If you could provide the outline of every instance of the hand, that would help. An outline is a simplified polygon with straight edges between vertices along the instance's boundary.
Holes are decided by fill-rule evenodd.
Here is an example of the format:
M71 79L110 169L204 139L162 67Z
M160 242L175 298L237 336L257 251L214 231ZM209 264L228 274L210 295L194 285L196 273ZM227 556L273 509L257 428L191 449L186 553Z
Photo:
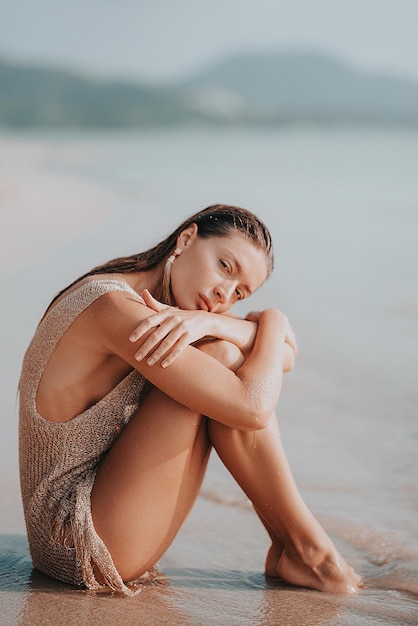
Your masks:
M294 351L289 344L285 342L283 350L283 374L291 371L295 368L296 362L296 356Z
M161 303L152 296L147 289L141 295L146 305L156 312L140 323L131 334L129 338L130 342L136 342L148 332L154 329L145 340L135 355L135 359L139 361L147 357L147 365L153 365L162 359L161 366L166 368L176 359L187 346L201 339L210 335L211 325L210 313L198 310L184 310Z
M287 318L286 317L287 323L286 328L285 343L290 346L293 352L293 358L295 359L298 353L298 348L295 334Z
M288 372L294 369L296 357L298 352L296 337L287 317L282 313L281 313L285 329L284 355L283 358L283 371ZM254 311L247 314L246 320L256 322L258 322L261 312Z

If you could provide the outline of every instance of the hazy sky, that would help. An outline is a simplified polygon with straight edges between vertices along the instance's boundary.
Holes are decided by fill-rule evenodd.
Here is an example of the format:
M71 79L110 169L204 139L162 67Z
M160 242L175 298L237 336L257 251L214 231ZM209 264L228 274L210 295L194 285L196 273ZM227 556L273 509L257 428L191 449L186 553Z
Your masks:
M261 50L305 49L329 52L362 67L398 73L418 79L418 0L131 0L0 0L0 55L21 60L41 61L107 75L152 80L175 79L230 53L242 51Z

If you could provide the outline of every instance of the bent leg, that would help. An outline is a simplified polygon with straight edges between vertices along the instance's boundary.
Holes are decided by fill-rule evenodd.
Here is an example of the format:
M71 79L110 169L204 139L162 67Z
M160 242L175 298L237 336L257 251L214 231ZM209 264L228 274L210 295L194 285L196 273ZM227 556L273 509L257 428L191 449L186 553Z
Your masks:
M271 537L273 543L267 558L267 573L272 574L276 569L276 575L290 583L328 591L350 593L356 591L359 583L359 578L345 562L304 502L293 479L281 441L277 420L274 414L266 429L253 432L243 432L229 428L213 421L209 420L209 435L212 443L223 462L252 502Z
M202 482L211 447L207 435L207 420L171 399L157 389L153 389L122 432L99 467L91 494L92 517L97 532L107 547L117 568L125 582L135 579L153 566L170 545L194 503Z
M170 545L188 514L198 494L204 475L211 447L207 432L207 419L176 402L157 389L153 389L149 394L116 441L99 467L93 487L91 501L93 522L97 532L107 547L118 570L125 582L135 579L154 565ZM237 368L243 360L242 354L236 346L224 341L203 342L199 348L231 369Z

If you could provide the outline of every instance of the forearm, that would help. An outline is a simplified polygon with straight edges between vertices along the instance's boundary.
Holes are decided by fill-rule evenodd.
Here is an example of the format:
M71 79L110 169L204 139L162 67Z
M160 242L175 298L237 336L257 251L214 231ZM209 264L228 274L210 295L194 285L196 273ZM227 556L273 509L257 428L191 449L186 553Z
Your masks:
M251 351L254 345L257 334L257 330L258 326L257 322L250 321L236 317L226 315L212 314L213 318L213 323L212 336L218 339L229 341L238 347L245 356Z
M98 342L106 353L116 355L136 369L148 380L171 398L193 410L231 427L246 430L256 430L265 427L277 401L281 385L285 332L288 326L287 318L277 310L263 311L258 317L258 329L254 347L243 366L232 364L231 369L192 346L186 345L169 366L164 367L164 360L150 362L149 358L137 359L137 346L127 339L140 320L145 321L150 314L149 309L126 295L115 292L98 299L97 305L92 305L96 330L99 334ZM144 336L144 342L140 349L155 332L152 325ZM164 348L162 359L166 358Z
M254 346L258 328L258 322L227 315L221 315L213 314L214 320L213 334L214 338L224 340L234 344L242 353L246 359ZM295 365L296 352L295 348L284 340L283 351L283 372L285 373L294 369ZM277 327L274 327L274 335L273 340L277 340Z
M283 372L285 361L285 347L286 317L274 308L261 313L259 317L258 330L252 351L242 366L237 372L237 376L241 379L244 385L248 390L248 395L268 417L274 409L281 391Z

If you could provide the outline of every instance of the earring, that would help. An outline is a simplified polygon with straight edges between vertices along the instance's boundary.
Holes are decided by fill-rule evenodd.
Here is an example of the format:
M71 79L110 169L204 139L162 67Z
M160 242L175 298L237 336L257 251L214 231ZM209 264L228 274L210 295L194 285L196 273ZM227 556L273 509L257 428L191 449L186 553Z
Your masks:
M171 282L171 269L172 265L175 260L182 252L181 248L176 248L172 254L168 258L165 265L163 274L162 285L162 291L163 301L167 304L171 302L170 284Z
M176 248L173 253L169 256L167 260L166 265L167 267L167 263L170 263L171 266L172 264L177 257L180 256L180 255L182 251L180 248Z

